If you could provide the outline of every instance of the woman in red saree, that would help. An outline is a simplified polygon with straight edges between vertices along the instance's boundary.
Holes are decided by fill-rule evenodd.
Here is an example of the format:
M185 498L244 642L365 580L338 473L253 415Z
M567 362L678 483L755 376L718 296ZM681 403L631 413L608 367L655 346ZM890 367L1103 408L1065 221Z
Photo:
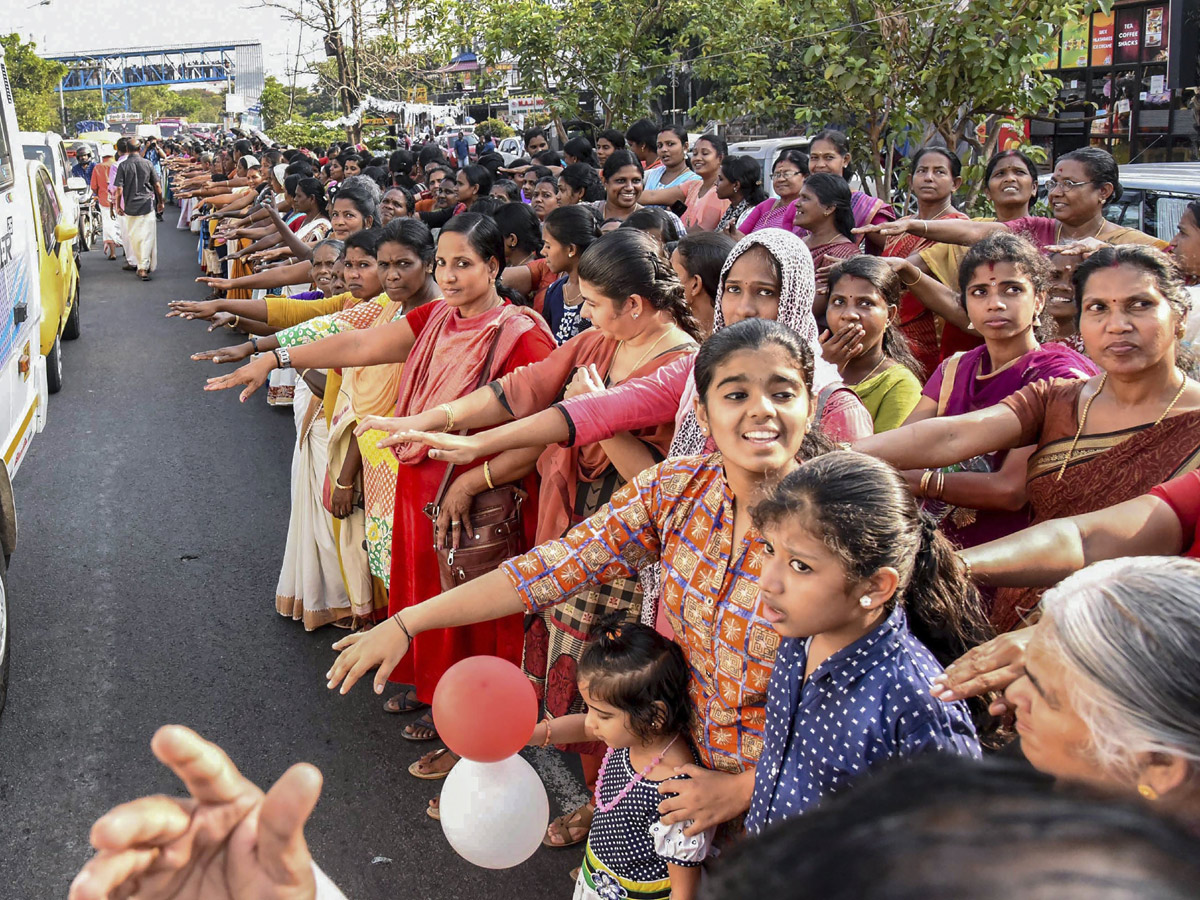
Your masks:
M544 411L558 400L651 374L664 365L695 354L699 327L687 304L678 277L660 255L653 239L640 231L624 229L598 239L582 254L578 268L585 315L594 326L567 341L542 361L506 375L448 406L455 423L472 430ZM487 474L525 466L536 458L539 484L536 543L556 539L602 507L619 487L666 456L674 432L673 423L661 423L590 444L511 450L490 459L488 473L473 469L454 480L443 506L451 512L468 509L473 496L487 488ZM526 619L524 667L551 718L585 711L576 683L576 666L591 637L596 621L609 612L622 611L630 622L639 620L642 596L637 577L618 578L583 592L568 609L552 610ZM396 434L382 443L398 444L414 436L411 431L434 432L444 424L446 412L436 408L402 419L373 418L364 423ZM551 828L549 843L567 847L586 838L591 808L576 811ZM413 765L413 774L424 779L446 774L455 761L453 755L439 751ZM589 742L560 747L582 755L586 780L594 784L604 746ZM437 446L436 437L422 435L427 443Z
M953 207L953 194L961 185L961 162L955 154L941 147L925 147L912 158L912 191L918 202L918 210L914 221L924 222L946 219L967 219L966 215ZM914 354L927 376L935 370L943 356L943 343L948 354L978 346L978 338L964 333L949 323L943 323L943 331L952 329L949 339L939 336L938 318L907 290L902 296L900 310L900 324ZM882 256L905 258L932 245L933 241L925 236L926 227L914 228L914 232L887 237Z
M996 405L962 415L933 418L858 442L856 448L880 457L903 469L945 466L983 454L1036 444L1028 469L1027 490L1034 523L1079 514L1132 499L1169 479L1200 467L1200 386L1177 366L1177 344L1188 307L1182 283L1168 257L1158 251L1140 246L1123 246L1100 250L1080 266L1076 277L1081 333L1090 358L1103 369L1101 375L1085 380L1050 379L1029 384ZM998 630L1010 630L1036 605L1040 590L1006 588L999 590L990 615Z
M465 212L445 224L439 237L434 273L445 299L426 304L399 320L372 328L346 332L291 349L289 357L268 353L225 377L209 380L208 391L244 385L243 400L261 385L271 370L283 363L302 369L405 363L396 410L403 414L435 407L468 394L478 385L548 356L555 344L542 319L531 310L510 304L499 292L497 277L504 264L504 239L491 218ZM446 527L435 530L422 508L434 499L446 465L430 458L421 444L399 447L389 604L389 615L437 594L441 591L434 543L452 539ZM395 670L396 681L415 685L415 700L428 704L440 676L451 665L469 655L494 654L519 664L523 634L521 617L514 616L482 626L428 632L406 665ZM497 485L525 476L526 472L493 473ZM492 362L488 372L481 371L493 344ZM522 486L533 492L536 480L527 477ZM536 523L526 517L530 541Z

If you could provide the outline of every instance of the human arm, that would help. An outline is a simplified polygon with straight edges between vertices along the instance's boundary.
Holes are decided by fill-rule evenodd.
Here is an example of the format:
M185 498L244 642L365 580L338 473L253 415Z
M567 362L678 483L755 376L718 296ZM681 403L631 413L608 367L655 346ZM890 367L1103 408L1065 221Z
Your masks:
M533 273L529 266L523 265L505 267L500 276L502 284L527 297L533 293Z
M960 554L970 567L973 578L985 584L1020 587L1042 587L1055 584L1072 573L1096 561L1127 556L1176 555L1184 550L1184 529L1179 516L1165 500L1153 494L1146 494L1125 502L1086 514L1047 521L999 539L964 550Z
M953 505L970 509L985 510L1019 511L1028 503L1027 484L1027 464L1036 447L1025 447L1008 452L1000 469L994 472L956 472L944 473L938 477L942 488L936 499ZM915 495L920 496L919 489L925 470L910 470L904 473Z
M155 196L155 208L157 213L161 214L164 210L165 206L162 185L157 175L152 168L150 183Z
M702 867L698 866L683 866L669 861L667 865L670 879L670 900L695 900L699 895Z
M515 482L529 474L534 468L543 448L534 447L508 451L488 461L486 474L483 466L477 466L466 471L456 477L449 487L439 509L439 514L434 523L435 549L457 548L462 530L469 534L473 531L470 512L474 497L489 489L486 478L490 475L493 486ZM457 521L459 528L453 527Z
M548 743L559 745L586 743L596 739L586 728L586 713L580 713L552 718L548 723L544 720L536 725L527 746L540 747Z
M187 320L198 319L210 319L218 313L226 313L263 322L268 319L268 309L266 301L261 299L235 300L219 299L210 301L170 301L168 305L169 311L165 317L180 317Z
M677 203L686 203L688 199L687 192L682 184L674 186L643 191L637 201L644 206L659 206L670 207Z
M349 440L346 455L339 473L331 492L331 513L335 518L343 519L350 515L353 510L354 486L356 478L361 470L362 462L361 451L357 440Z
M410 432L441 432L449 430L473 430L512 420L512 416L504 406L491 386L486 385L465 396L411 416L399 417L368 416L357 426L356 433L361 434L373 429L388 432L390 436L379 441L379 447L393 446L411 442Z
M659 503L656 469L619 489L601 511L572 528L563 538L548 541L501 565L498 569L402 612L403 629L395 617L363 634L348 636L333 646L342 652L328 673L328 687L346 693L368 670L379 667L374 680L376 692L383 691L388 676L407 651L410 637L424 631L488 621L519 612L537 612L563 601L584 585L633 575L660 555L660 541L654 513Z
M136 896L142 900L314 900L317 891L315 868L302 831L319 798L322 782L320 771L308 764L295 764L265 793L243 776L220 748L180 725L160 727L150 744L156 757L175 772L190 796L185 801L155 794L115 807L94 823L89 838L97 853L83 867L70 886L69 900L100 900L104 898Z
M348 331L290 349L291 364L295 369L316 368L338 368L405 362L415 340L412 327L403 319L373 328ZM209 392L245 386L239 398L243 402L261 386L278 363L276 353L266 353L228 375L209 379L204 389Z
M278 234L284 244L294 256L301 260L311 260L314 247L303 240L290 228L276 209L270 205L264 206Z
M230 279L202 276L195 281L220 290L247 289L265 289L288 286L293 284L306 283L311 280L312 269L310 261L302 261L261 272Z
M865 235L880 234L886 238L910 233L936 242L969 245L976 243L993 233L1003 232L1008 230L1002 222L978 222L967 219L949 219L927 220L909 217L881 224L870 224L854 228L852 233Z
M898 257L881 257L896 273L904 288L920 301L925 307L963 330L970 330L972 326L965 309L956 292L930 275L925 273L913 261L913 256L907 259Z
M599 442L606 455L623 480L628 481L641 471L660 461L663 455L656 456L648 445L630 432L622 432ZM579 366L566 388L565 399L604 390L604 381L595 365Z
M1020 418L1008 405L1000 404L958 416L932 418L856 441L852 449L883 459L899 469L940 468L987 453L1014 448L1020 442L1024 431Z
M737 774L709 770L697 765L685 765L676 769L676 773L689 776L684 780L663 782L659 786L659 794L677 794L663 799L658 808L662 823L668 825L692 820L692 824L683 831L686 836L694 836L723 823L734 819L749 810L754 786L754 771L751 767Z

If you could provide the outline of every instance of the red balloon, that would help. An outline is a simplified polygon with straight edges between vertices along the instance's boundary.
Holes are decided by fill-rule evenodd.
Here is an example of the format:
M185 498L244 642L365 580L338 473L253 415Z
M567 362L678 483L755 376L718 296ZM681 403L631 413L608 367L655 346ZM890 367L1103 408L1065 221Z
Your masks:
M475 656L460 661L446 671L438 683L433 700L433 714L438 734L450 750L461 757L479 762L497 762L513 755L526 745L537 723L538 706L533 686L519 668L506 660L492 656Z

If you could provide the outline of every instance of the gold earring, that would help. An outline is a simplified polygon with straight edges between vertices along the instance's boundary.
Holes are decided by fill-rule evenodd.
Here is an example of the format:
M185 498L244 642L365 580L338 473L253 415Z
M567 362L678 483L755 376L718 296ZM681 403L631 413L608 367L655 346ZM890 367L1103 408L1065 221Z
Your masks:
M1158 800L1159 796L1156 790L1152 786L1145 784L1139 784L1137 789L1139 794L1145 799L1149 801L1154 801Z

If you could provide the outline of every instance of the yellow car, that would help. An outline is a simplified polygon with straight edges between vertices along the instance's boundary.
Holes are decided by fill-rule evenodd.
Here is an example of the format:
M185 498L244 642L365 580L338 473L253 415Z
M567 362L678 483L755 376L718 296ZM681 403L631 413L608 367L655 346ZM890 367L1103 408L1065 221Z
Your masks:
M79 288L79 274L72 247L79 231L63 214L64 205L48 170L42 162L28 161L26 165L31 199L40 287L43 316L40 331L41 352L46 356L47 386L50 393L57 393L62 387L63 375L61 341L79 338L81 330Z

